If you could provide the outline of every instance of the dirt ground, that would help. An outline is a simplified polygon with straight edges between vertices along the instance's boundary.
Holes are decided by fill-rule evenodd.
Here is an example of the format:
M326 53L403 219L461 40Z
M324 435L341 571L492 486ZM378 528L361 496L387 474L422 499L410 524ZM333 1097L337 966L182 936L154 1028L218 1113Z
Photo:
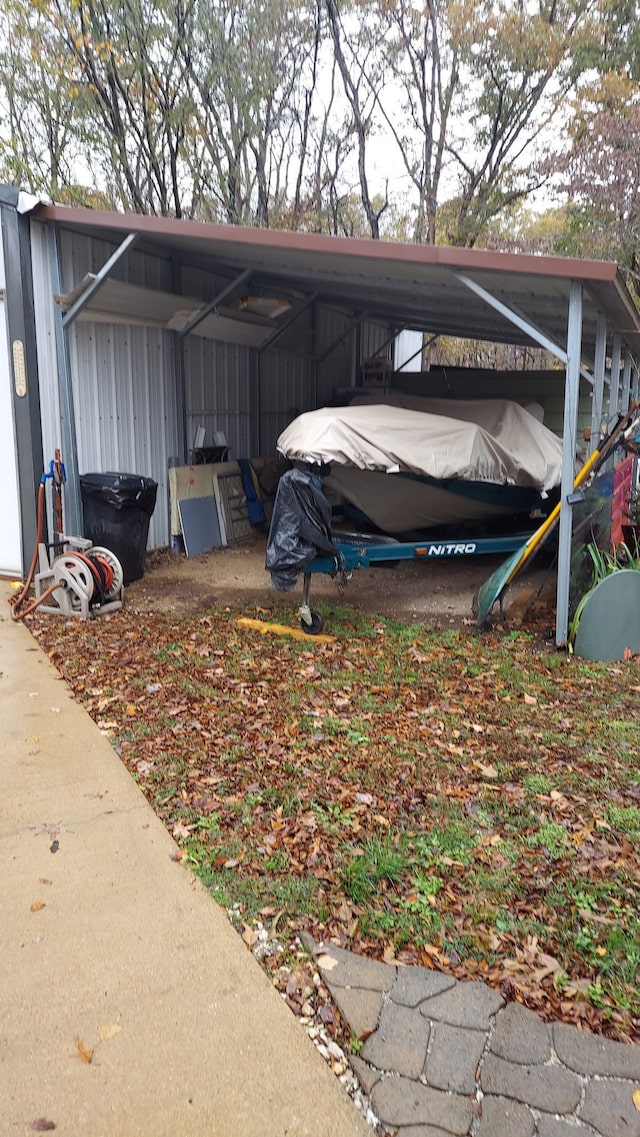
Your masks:
M322 612L329 632L330 609L336 605L351 606L355 609L407 621L419 621L434 626L473 625L473 599L479 587L504 560L508 554L420 561L397 562L393 565L357 569L341 596L336 583L328 576L315 573L312 579L311 604ZM258 605L268 607L274 600L290 602L294 618L302 595L302 583L291 593L278 593L272 588L269 574L264 569L266 537L258 537L247 543L188 558L182 552L165 549L147 553L144 577L126 586L125 603L136 610L167 612L185 616L227 605L245 607L250 615ZM547 612L552 620L556 581L555 567L539 559L516 581L506 594L504 608L509 624L517 625Z

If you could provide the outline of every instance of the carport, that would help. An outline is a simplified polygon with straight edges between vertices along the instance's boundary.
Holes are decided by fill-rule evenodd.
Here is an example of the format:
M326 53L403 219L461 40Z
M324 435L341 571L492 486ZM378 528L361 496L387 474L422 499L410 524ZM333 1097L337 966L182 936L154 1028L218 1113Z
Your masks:
M167 468L188 461L196 427L222 431L236 457L271 454L278 434L296 413L325 405L343 389L360 385L384 362L384 382L429 394L483 397L488 382L506 398L558 402L563 438L562 508L559 539L556 640L565 643L568 629L574 459L579 431L595 445L602 421L627 408L639 390L640 317L616 264L445 247L429 247L228 226L46 205L5 186L0 192L7 337L3 398L11 412L16 460L16 489L6 488L8 512L17 518L18 552L2 571L23 571L31 553L34 528L34 489L53 450L60 447L67 468L66 530L82 532L79 475L89 470L134 470L159 482L158 506L150 532L151 548L168 544ZM397 374L390 363L391 344L404 328L436 335L545 348L557 360L557 372L459 375L457 387L439 373Z

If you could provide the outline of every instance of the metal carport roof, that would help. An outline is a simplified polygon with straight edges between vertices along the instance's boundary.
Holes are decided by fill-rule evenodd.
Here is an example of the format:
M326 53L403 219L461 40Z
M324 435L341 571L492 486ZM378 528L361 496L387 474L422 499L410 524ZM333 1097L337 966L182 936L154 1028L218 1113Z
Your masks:
M605 316L610 334L618 334L634 353L640 354L640 317L615 263L437 246L423 246L272 230L254 229L165 218L103 212L68 207L39 205L33 213L36 218L119 243L130 233L146 248L169 251L190 263L212 266L232 279L244 270L251 271L254 286L294 290L303 296L313 290L317 297L354 311L432 333L504 343L540 345L531 328L564 351L566 344L570 281L580 281L583 286L582 361L593 366L599 313ZM530 327L515 324L499 307L489 305L489 296Z

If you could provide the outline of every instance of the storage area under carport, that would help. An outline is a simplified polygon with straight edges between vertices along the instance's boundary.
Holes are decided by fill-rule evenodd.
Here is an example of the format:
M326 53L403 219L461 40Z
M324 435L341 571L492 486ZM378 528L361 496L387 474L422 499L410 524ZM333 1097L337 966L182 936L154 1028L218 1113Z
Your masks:
M566 641L573 504L574 458L580 444L586 455L606 421L637 397L640 318L615 264L378 242L195 223L171 219L107 213L31 202L20 214L3 203L3 220L29 239L29 273L5 240L9 327L16 325L19 304L31 380L25 396L14 396L19 437L28 418L31 454L20 458L20 494L24 561L32 543L34 478L42 459L60 447L66 466L66 531L82 531L81 473L114 470L152 478L158 485L158 500L149 528L149 549L168 547L172 539L171 471L189 469L201 427L209 443L223 439L231 459L270 460L279 434L298 413L326 405L370 381L416 394L460 398L509 397L520 403L543 402L548 423L563 436L562 510L559 535L556 637ZM545 348L558 362L558 371L511 373L456 372L395 373L391 345L407 327L418 332Z

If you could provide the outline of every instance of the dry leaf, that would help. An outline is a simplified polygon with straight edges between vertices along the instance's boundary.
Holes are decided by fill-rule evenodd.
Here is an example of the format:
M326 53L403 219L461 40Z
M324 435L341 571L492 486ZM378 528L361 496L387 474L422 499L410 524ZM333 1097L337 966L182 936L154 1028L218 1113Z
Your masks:
M633 1102L636 1109L640 1112L640 1088L634 1091L632 1097Z
M37 900L31 904L31 911L36 912L41 910L45 907L45 903L41 901Z
M99 1033L101 1041L108 1041L121 1031L122 1027L118 1020L114 1023L102 1026Z
M525 691L524 696L524 701L526 705L533 706L537 705L537 698L528 694Z
M126 715L129 717L134 717L136 714L136 707L134 703L129 703L126 707Z
M486 765L478 761L477 766L484 778L493 779L500 777L498 771L492 764Z
M250 949L255 945L259 938L257 932L248 925L245 924L242 932L241 938Z
M177 823L172 830L172 834L174 838L178 837L187 838L191 835L192 827L187 827L181 823Z
M333 957L327 954L318 956L316 962L321 969L325 971L331 971L338 965L338 961Z
M32 1131L42 1132L55 1130L56 1126L54 1122L43 1117L33 1120L30 1127Z
M79 1036L76 1036L75 1042L76 1044L76 1052L74 1056L82 1062L86 1064L91 1064L93 1058L94 1050L85 1046Z

